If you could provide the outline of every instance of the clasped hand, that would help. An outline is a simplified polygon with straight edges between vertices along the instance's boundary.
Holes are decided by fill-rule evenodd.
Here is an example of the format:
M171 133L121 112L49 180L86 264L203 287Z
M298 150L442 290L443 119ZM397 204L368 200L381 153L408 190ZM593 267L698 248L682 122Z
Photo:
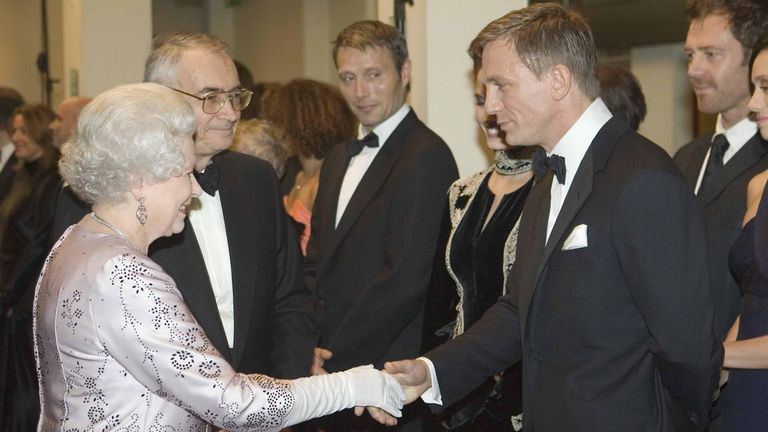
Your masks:
M428 367L424 361L416 359L414 360L404 360L386 363L385 368L382 372L389 378L394 378L399 385L403 399L401 399L402 404L410 404L421 396L421 395L432 386ZM395 416L388 410L371 406L366 407L355 407L355 414L361 416L365 408L373 419L382 424L393 426L397 424L396 417L400 416L399 409Z

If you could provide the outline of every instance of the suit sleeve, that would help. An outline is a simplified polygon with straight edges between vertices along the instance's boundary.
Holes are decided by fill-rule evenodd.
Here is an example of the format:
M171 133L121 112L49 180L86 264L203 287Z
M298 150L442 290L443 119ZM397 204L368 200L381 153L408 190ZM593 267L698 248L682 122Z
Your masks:
M313 292L303 283L301 258L298 239L294 230L289 224L288 217L278 196L276 195L277 226L278 232L277 256L278 274L277 287L275 295L274 326L273 336L274 348L271 359L275 376L282 378L295 378L309 376L313 351L319 336L313 318Z
M655 354L662 383L669 393L684 409L689 419L701 427L707 423L709 409L722 359L722 347L714 336L712 325L713 305L708 276L706 253L705 230L701 213L689 188L680 176L663 172L646 172L635 177L624 187L617 201L611 223L612 237L632 298L643 317L652 339L649 349Z
M494 374L520 361L521 357L520 325L518 312L511 295L505 295L478 320L465 333L425 354L434 364L444 407L448 406L459 400Z
M446 192L451 183L459 177L453 157L445 145L433 145L424 150L410 156L404 169L400 171L395 194L389 207L383 266L372 278L370 284L360 288L360 293L339 326L328 346L335 358L344 359L344 364L333 364L333 368L369 363L375 358L377 366L382 366L384 355L395 340L416 317L422 313L427 292L439 233L441 216L446 200Z

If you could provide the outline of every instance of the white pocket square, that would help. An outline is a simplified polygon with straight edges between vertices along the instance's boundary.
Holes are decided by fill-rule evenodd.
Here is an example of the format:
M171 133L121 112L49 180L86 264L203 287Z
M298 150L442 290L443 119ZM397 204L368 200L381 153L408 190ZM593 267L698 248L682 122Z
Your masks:
M566 239L562 248L562 250L571 250L588 247L587 225L583 224L575 226L569 235Z

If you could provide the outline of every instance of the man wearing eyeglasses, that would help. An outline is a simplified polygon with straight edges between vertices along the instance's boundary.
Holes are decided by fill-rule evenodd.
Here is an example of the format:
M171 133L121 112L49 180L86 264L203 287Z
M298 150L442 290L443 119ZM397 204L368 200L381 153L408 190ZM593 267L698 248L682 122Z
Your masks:
M312 296L303 285L297 239L287 226L274 171L265 161L235 152L228 152L241 111L249 104L252 93L241 86L226 44L212 36L189 33L176 33L157 37L145 66L145 81L166 85L183 95L197 115L197 130L195 135L196 175L204 191L189 213L189 222L181 233L153 243L149 255L174 278L188 306L212 343L238 372L269 374L283 379L309 375L312 353L317 337L312 318Z

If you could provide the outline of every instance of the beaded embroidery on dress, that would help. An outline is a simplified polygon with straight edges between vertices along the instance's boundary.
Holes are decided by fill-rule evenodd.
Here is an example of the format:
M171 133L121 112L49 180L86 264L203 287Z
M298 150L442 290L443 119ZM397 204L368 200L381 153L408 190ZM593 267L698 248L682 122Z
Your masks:
M238 375L214 348L187 308L173 280L158 265L117 237L72 226L54 247L47 260L36 290L34 313L35 348L41 389L42 414L38 430L90 431L95 430L156 431L172 432L209 430L208 424L216 424L232 430L276 430L283 426L295 405L295 396L289 384L261 375ZM61 244L66 244L67 253L58 254Z

